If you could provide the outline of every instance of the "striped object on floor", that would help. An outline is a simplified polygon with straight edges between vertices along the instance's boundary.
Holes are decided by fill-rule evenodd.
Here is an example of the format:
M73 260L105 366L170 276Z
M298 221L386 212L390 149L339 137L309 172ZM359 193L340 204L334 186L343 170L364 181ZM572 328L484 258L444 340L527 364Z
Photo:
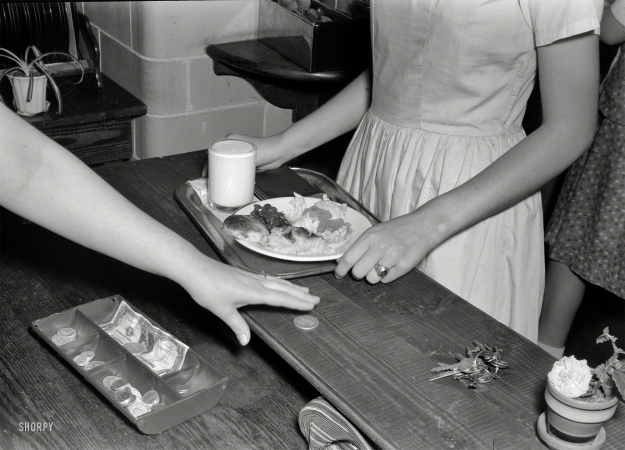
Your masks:
M301 430L308 442L310 450L374 450L371 446L354 426L338 411L322 397L318 397L307 404L299 413L299 424Z

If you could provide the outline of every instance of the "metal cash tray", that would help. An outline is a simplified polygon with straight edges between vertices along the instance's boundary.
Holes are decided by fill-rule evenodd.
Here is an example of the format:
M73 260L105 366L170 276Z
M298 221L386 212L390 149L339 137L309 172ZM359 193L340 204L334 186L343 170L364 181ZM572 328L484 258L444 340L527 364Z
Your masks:
M274 276L279 278L290 279L332 272L336 266L336 261L306 262L300 262L288 261L274 258L257 253L239 244L228 232L223 229L223 224L202 202L188 182L179 186L175 191L175 198L192 220L215 249L221 258L231 265L255 273L260 273ZM353 197L333 180L322 174L313 170L298 168L288 168L308 183L320 194L326 193L332 201L344 203L362 214L373 224L378 223L377 219L368 211ZM256 184L255 194L261 201L272 197L266 195ZM293 194L292 186L288 184L281 187L286 197Z
M116 295L87 303L34 321L31 325L34 332L38 335L87 381L144 434L154 434L159 433L209 410L219 402L225 391L228 379L216 370L189 347L184 362L180 370L160 376L105 332L99 325L107 322L112 318L122 301L126 302L132 309L146 318L156 327L166 331L121 296ZM152 389L156 390L166 407L135 417L113 397L113 392L102 385L103 378L112 375L122 377L143 394ZM104 364L88 371L74 362L73 357L87 350L95 352L94 360L102 360ZM67 327L75 328L77 338L71 342L58 346L51 340L58 330ZM182 385L190 385L188 392L180 393L175 388Z

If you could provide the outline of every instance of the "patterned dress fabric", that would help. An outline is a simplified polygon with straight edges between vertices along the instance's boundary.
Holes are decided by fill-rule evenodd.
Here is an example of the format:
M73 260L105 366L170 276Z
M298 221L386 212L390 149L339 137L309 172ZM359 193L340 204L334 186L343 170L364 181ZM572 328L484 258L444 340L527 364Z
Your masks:
M599 22L596 3L592 0L473 0L451 1L421 0L373 0L372 4L373 80L372 104L350 143L338 175L338 182L383 221L411 212L433 198L454 188L476 175L525 137L521 124L528 99L535 82L537 46L547 45L559 39L590 31L598 32ZM518 204L456 235L431 252L418 268L452 291L532 341L536 341L544 284L542 207L539 192Z
M618 58L604 82L600 102L600 125L592 146L568 171L546 234L546 242L551 245L549 255L551 259L565 263L580 277L625 299L625 57L622 46Z

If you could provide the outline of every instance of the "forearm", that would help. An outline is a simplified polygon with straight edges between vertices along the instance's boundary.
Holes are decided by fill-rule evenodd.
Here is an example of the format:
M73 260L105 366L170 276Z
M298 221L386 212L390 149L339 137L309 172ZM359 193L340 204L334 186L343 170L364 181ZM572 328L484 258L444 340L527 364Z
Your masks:
M541 74L540 78L544 120L539 129L513 147L487 168L462 185L423 206L434 217L440 242L484 219L517 203L538 190L546 183L573 163L591 145L596 125L598 102L598 48L596 36L585 35L567 40L563 40L539 50L538 57Z
M293 157L297 156L321 145L357 127L370 106L371 100L371 78L370 69L367 69L329 101L305 118L295 123L280 136L280 146Z
M2 148L0 163L0 203L8 209L65 237L134 266L161 275L180 281L183 266L200 254L189 243L138 209L70 153L0 105L3 109L0 118L0 136Z
M434 231L439 234L439 241L443 241L461 231L495 214L516 204L539 190L544 184L563 171L578 158L585 149L590 145L593 132L576 134L567 128L567 133L545 127L541 127L514 147L483 171L462 185L424 205L422 214L428 211L436 218L437 227Z

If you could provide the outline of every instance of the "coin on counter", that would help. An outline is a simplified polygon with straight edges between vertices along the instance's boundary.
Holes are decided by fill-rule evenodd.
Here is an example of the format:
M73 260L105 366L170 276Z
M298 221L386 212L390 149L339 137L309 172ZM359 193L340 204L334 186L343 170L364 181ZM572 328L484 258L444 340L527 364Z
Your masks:
M310 330L315 328L318 326L319 322L317 318L309 315L304 315L295 317L294 322L297 327L304 330Z
M134 354L142 353L142 352L146 351L145 345L142 343L136 343L130 342L132 343L127 343L123 345L127 350Z
M89 361L85 366L85 370L91 370L104 364L106 362L102 361Z
M176 391L179 393L183 394L187 392L191 389L191 385L189 384L183 384L176 387Z
M160 402L160 398L159 393L155 390L148 390L143 396L143 402L149 405L154 405L159 403Z
M73 359L76 364L80 366L84 366L88 363L88 359L82 354L79 354Z
M123 389L125 390L120 390L115 392L114 396L117 401L123 406L127 406L133 403L136 399L136 397L131 393L129 389Z
M111 389L111 384L112 382L120 379L119 377L113 376L108 376L104 378L102 382L103 386L107 388L107 389Z
M116 391L122 389L128 385L129 385L128 382L129 381L124 378L117 378L116 380L112 381L109 388Z

